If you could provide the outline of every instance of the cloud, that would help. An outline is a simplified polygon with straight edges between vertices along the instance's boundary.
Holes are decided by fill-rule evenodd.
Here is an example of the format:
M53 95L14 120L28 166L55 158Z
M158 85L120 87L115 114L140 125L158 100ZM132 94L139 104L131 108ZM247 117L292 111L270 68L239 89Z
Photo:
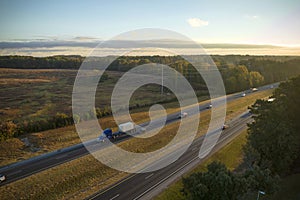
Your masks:
M250 20L256 20L260 18L258 15L245 15L245 19L246 18Z
M206 26L210 23L208 21L202 20L198 18L189 18L187 21L191 27L199 27Z
M86 36L79 36L72 38L77 41L90 41L99 40L99 38Z

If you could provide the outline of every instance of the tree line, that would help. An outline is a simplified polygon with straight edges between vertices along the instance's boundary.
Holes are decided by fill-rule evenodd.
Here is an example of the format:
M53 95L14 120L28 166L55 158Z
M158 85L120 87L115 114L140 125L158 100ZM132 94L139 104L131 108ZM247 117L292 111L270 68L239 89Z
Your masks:
M62 56L57 56L43 57L21 56L0 56L0 68L5 68L24 69L79 69L80 66L84 59L84 57L80 56L69 56L66 55Z
M279 87L273 94L274 101L258 100L250 108L251 112L255 121L248 125L248 139L244 149L244 160L241 166L246 166L242 172L233 172L227 169L223 163L214 162L207 166L207 172L201 172L195 173L183 179L183 188L182 192L186 199L191 199L216 200L247 199L248 193L256 193L261 190L269 197L278 189L278 185L280 178L295 172L300 168L299 163L296 161L300 159L300 136L299 132L300 110L300 75L285 82L281 83Z
M289 59L285 58L272 57L240 56L212 56L223 78L227 94L248 89L251 87L257 87L267 83L275 82L285 80L290 77L300 73L300 59L294 58ZM105 57L88 58L87 61L92 70L100 64L110 64L107 70L124 72L139 65L150 63L157 63L167 65L175 69L184 76L188 80L195 91L205 91L208 93L204 80L194 67L181 56L121 56L117 58L110 56ZM37 69L78 69L84 60L84 57L78 56L57 56L45 57L15 56L0 56L0 68ZM35 132L45 130L56 128L72 124L71 116L62 117L59 112L57 115L46 119L36 121L14 122L16 121L1 122L1 140L25 133ZM200 62L205 64L207 57L199 56L189 56L196 62ZM96 117L106 116L110 111L106 108L101 108ZM76 116L75 121L88 119L89 113L84 113L83 116ZM105 73L101 81L108 79ZM227 57L229 62L225 61ZM201 92L202 96L205 93ZM206 64L209 66L209 62Z
M33 69L78 69L84 61L93 69L100 65L110 64L107 70L125 72L139 65L150 63L157 63L171 66L185 76L192 84L195 88L193 89L202 89L205 84L202 78L191 64L181 56L123 56L117 57L113 56L99 57L90 57L85 60L85 57L74 55L68 56L33 57L29 56L0 56L0 68ZM228 93L244 90L250 87L256 87L264 84L287 80L290 77L300 73L300 58L296 57L290 57L256 56L227 55L229 56L212 56L213 59L221 73ZM186 56L190 59L205 64L205 60L208 57L199 55L197 56Z
M82 114L81 116L77 115L72 116L64 113L58 113L54 116L44 119L37 120L11 121L1 122L0 125L0 141L3 141L7 139L19 136L26 133L31 133L54 129L67 126L72 125L75 123L78 123L82 121L86 121L92 119L93 115L99 118L106 116L111 115L111 110L107 107L103 109L97 108L94 110L87 113Z
M10 138L16 137L25 133L30 133L44 131L46 130L58 128L66 126L71 125L74 123L72 116L69 116L63 113L57 113L56 115L47 119L23 121L19 122L13 121L0 122L0 141L3 141Z

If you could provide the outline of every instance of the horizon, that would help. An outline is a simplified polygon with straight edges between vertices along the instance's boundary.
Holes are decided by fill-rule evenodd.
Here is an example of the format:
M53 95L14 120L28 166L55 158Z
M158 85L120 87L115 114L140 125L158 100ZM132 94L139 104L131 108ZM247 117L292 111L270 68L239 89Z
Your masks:
M79 48L85 48L85 43L93 44L113 38L119 34L127 31L150 27L171 30L182 34L204 46L213 54L230 54L231 49L234 53L259 55L263 54L274 55L300 55L300 20L300 2L274 0L242 2L234 0L225 2L217 0L211 2L203 1L174 2L169 1L161 2L141 2L133 0L126 2L120 1L116 2L96 1L83 2L79 1L58 1L44 2L33 0L24 2L15 0L11 1L4 0L0 2L0 24L2 28L0 35L0 54L43 55L48 51L50 56L56 53L87 55L80 51L71 48L77 43ZM56 47L70 47L70 52L57 49L49 49L46 43L57 43ZM39 43L39 45L28 49L18 46L22 44ZM16 44L15 48L2 47L4 43ZM222 48L215 51L208 45L218 46ZM262 52L260 48L266 46L271 48ZM246 45L249 51L244 51ZM92 49L83 49L87 52ZM276 47L285 49L281 51ZM43 47L47 49L36 49ZM249 49L250 47L259 49ZM243 51L237 48L241 47Z
M210 55L253 55L262 56L266 55L275 56L300 56L300 47L297 46L293 47L270 45L241 44L219 43L213 43L199 44L199 49L184 43L176 43L169 41L162 44L160 42L158 47L164 47L168 49L171 49L181 55L199 55L203 50ZM13 55L43 57L61 55L73 55L88 56L101 41L37 41L23 42L17 41L19 42L0 42L0 55L4 56ZM132 43L125 40L115 40L117 41L112 41L114 45L117 43L118 47L113 46L113 47L108 46L105 48L97 49L102 51L101 57L113 55L118 55L123 49L127 49L128 52L133 52L137 49L139 49L137 56L148 56L160 54L165 55L162 51L149 51L149 48L155 49L158 43L154 40L150 41L136 41L132 47Z

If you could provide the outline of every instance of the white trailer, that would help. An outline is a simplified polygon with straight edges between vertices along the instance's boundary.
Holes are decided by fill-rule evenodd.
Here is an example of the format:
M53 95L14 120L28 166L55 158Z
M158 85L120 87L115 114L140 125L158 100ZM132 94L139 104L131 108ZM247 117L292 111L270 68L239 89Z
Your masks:
M125 122L127 123L123 123L118 126L119 130L119 132L124 133L131 133L131 134L136 132L135 124L131 122Z

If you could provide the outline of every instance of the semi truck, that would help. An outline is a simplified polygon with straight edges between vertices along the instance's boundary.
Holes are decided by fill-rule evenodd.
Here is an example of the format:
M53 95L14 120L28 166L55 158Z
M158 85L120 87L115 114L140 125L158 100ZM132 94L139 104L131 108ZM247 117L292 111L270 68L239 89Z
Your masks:
M127 133L132 134L136 132L135 124L131 122L126 122L128 123L123 123L118 126L119 129L118 132L123 133Z
M113 132L111 128L108 128L104 130L100 136L99 135L98 141L104 141L105 138L112 139L114 139L120 136L127 134L132 134L136 133L136 128L134 123L130 122L126 122L126 123L119 124L117 132Z

